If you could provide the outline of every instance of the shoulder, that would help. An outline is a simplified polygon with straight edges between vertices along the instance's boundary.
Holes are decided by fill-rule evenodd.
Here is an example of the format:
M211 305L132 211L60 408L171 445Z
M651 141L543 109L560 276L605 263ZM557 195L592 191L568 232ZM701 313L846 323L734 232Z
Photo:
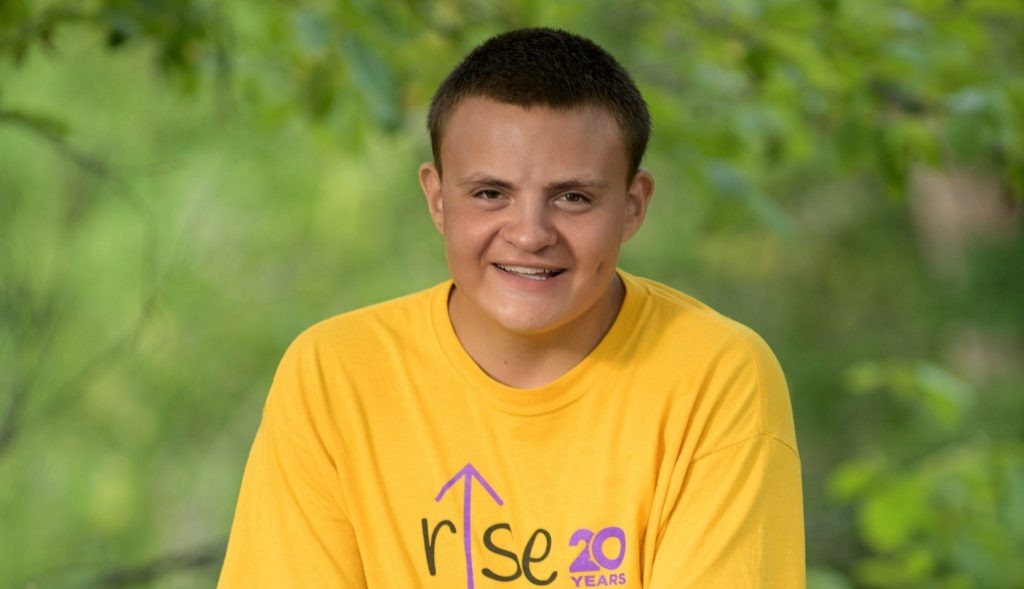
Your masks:
M444 282L432 287L410 294L339 314L320 321L303 330L293 341L289 347L289 352L302 354L314 351L343 351L348 354L372 350L381 345L401 343L431 331L431 307L437 296L445 296L450 283Z
M680 380L679 391L697 413L731 422L729 427L719 430L720 438L704 440L711 449L748 436L770 435L795 450L796 446L789 393L782 369L773 351L763 338L751 328L720 313L694 297L652 280L630 276L626 288L635 288L644 300L643 321L638 327L653 369L670 373Z
M641 312L642 321L641 330L656 332L662 346L671 350L685 350L691 352L698 350L709 352L725 349L736 349L758 359L771 354L771 350L762 338L751 328L720 313L705 303L686 293L651 279L628 275L624 275L628 289L635 291L643 308Z
M398 362L433 354L437 347L430 310L437 298L446 296L448 284L442 283L412 294L342 313L320 321L303 330L287 347L278 365L277 378L291 374L302 376L301 382L306 385L320 384L342 389L353 379L369 379L386 376Z
M341 400L339 395L354 390L356 384L369 382L386 377L399 360L415 356L419 351L431 349L430 307L436 296L446 295L446 284L442 283L426 290L336 315L309 326L290 342L279 363L265 409L276 407L278 411L303 415L312 421L333 413L332 407Z

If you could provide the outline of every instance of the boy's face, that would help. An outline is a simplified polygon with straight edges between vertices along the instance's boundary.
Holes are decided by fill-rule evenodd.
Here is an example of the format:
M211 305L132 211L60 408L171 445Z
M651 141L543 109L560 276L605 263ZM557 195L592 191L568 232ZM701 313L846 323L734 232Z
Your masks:
M627 159L618 125L606 111L593 107L570 110L535 107L529 109L472 96L459 104L447 123L440 151L443 168L443 181L431 163L421 165L420 179L434 223L443 235L447 260L455 286L450 305L452 321L523 336L556 336L561 329L601 320L601 311L617 293L612 286L621 244L634 235L642 223L653 188L653 178L643 169L629 182Z

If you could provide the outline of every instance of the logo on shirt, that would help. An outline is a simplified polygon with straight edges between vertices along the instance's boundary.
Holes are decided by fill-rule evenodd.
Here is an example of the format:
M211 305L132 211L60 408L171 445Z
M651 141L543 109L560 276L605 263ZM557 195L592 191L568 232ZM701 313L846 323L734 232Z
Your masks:
M575 587L621 586L626 584L626 574L614 572L622 565L626 552L626 541L624 529L617 527L607 527L596 531L583 528L576 530L567 541L569 546L578 548L579 554L568 567L569 576ZM513 550L501 540L511 537L511 523L501 522L490 526L483 532L482 543L489 552L507 559L516 567L511 574L499 574L484 566L479 572L486 578L500 582L512 582L524 577L532 585L542 586L552 584L558 577L558 572L543 564L549 555L553 545L552 534L543 528L538 528L533 532L520 553ZM461 527L466 568L467 588L474 589L476 571L473 564L472 519L472 500L474 487L478 486L499 506L505 505L500 496L472 464L467 464L443 485L434 501L439 503L461 480L463 507ZM457 536L459 528L450 520L445 519L433 526L423 517L421 524L426 560L429 574L434 577L437 572L435 559L438 537L442 530Z

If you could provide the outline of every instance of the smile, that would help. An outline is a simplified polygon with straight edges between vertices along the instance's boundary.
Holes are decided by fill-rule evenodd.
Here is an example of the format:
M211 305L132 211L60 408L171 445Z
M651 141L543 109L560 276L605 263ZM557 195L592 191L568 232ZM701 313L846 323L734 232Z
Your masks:
M565 269L550 269L522 266L498 264L494 264L495 267L507 273L523 278L534 280L546 280L554 277L562 273Z

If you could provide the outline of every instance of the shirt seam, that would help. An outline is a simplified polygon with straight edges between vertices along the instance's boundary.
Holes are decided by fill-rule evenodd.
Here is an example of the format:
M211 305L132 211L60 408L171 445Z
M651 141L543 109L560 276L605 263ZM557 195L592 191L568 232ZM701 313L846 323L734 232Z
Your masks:
M348 494L341 482L337 459L333 448L311 415L305 422L310 426L308 431L313 431L317 440L309 440L293 429L285 416L286 406L295 403L294 399L282 398L284 393L276 390L277 376L276 374L262 411L260 428L265 425L276 433L283 433L297 449L301 451L316 464L318 456L330 465L328 472L324 473L322 465L316 465L322 476L329 474L338 477L337 484L340 500L337 504L342 519L352 522ZM292 345L297 349L285 351L286 358L290 351L294 354L287 370L301 371L301 356L311 353L317 365L317 384L325 394L330 394L330 389L324 381L316 342L303 332ZM296 385L294 389L285 387L291 394L305 397L309 394L304 386ZM332 436L334 444L339 446L345 444L340 436ZM299 345L298 340L302 338L306 340ZM284 368L284 358L280 369ZM277 392L274 399L269 398Z
M761 432L767 433L767 429L765 422L767 410L765 397L766 393L760 365L757 355L748 337L743 337L742 339L751 358L754 368L756 387L760 403L760 410L759 419Z
M781 445L786 448L799 460L800 458L798 451L789 444L774 434L767 432L762 432L729 444L693 458L689 462L691 465L706 458L760 438L765 438L777 442Z

